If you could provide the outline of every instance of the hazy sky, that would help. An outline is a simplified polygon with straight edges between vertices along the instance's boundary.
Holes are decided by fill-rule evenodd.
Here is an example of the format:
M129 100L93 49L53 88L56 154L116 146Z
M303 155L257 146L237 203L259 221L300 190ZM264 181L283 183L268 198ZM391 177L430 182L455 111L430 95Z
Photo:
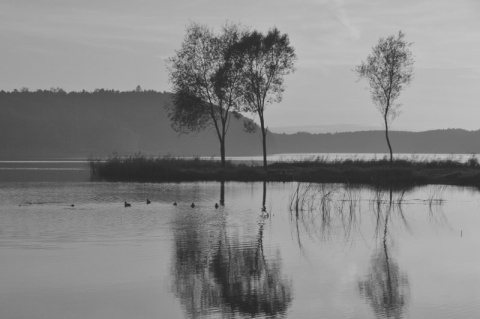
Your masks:
M381 126L381 118L372 103L365 82L359 82L351 70L367 56L379 38L395 34L402 29L408 41L414 42L413 49L415 57L415 79L400 98L404 113L393 122L393 129L423 130L441 128L480 129L480 0L474 0L267 0L174 0L0 0L0 89L9 91L26 86L32 90L60 87L68 91L100 88L132 90L139 84L143 88L164 91L170 91L164 59L174 54L182 41L186 27L191 21L207 24L217 30L227 21L241 23L264 32L274 26L288 34L298 56L297 71L286 79L287 88L282 103L268 107L266 119L268 127L308 127L311 131L318 127L336 130L340 128L367 129Z

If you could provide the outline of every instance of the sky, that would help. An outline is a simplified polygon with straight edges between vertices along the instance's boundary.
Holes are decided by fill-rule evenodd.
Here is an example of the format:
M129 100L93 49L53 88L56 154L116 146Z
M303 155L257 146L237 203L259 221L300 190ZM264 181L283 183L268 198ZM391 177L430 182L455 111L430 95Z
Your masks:
M406 40L413 43L412 50L415 57L415 78L399 98L403 112L392 124L391 129L418 131L434 129L459 128L470 130L480 130L480 1L475 0L243 0L33 0L0 0L0 90L10 91L26 87L32 90L59 87L69 91L93 90L97 88L132 90L137 86L162 92L171 90L165 60L179 49L187 26L193 22L205 24L217 31L227 22L240 23L263 32L275 26L283 33L287 33L298 57L295 73L287 76L285 80L286 87L282 102L268 106L265 114L267 126L274 131L292 132L296 131L327 132L382 129L382 120L371 100L366 81L360 81L352 70L368 56L380 37L395 35L401 30L406 34Z

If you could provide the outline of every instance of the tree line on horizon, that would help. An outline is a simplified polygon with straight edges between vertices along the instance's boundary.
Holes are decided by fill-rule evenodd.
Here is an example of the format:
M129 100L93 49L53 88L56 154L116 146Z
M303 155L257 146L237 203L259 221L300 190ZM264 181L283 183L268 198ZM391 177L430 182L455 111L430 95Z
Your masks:
M142 89L140 85L137 85L137 87L130 91L123 91L112 89L97 88L91 91L88 91L84 89L80 91L67 91L62 88L58 87L52 87L48 89L43 89L31 90L27 87L23 87L19 89L14 89L9 92L4 90L0 90L0 94L34 94L32 93L41 94L48 94L67 95L96 94L114 94L149 93L162 93L151 89L147 90L146 89ZM163 93L169 93L164 91Z
M207 130L196 134L180 135L171 128L164 104L172 101L173 93L149 92L136 93L131 91L118 93L107 92L99 93L54 93L50 92L4 93L0 92L0 153L2 159L51 158L86 158L90 156L105 157L114 152L124 155L130 155L140 152L154 156L169 154L173 156L219 156L218 141L213 130ZM371 153L384 154L389 152L383 131L365 131L350 133L306 133L299 132L294 134L268 133L268 154L297 153L329 153L331 158L336 153ZM465 154L480 153L480 130L444 129L421 132L391 132L391 141L395 148L396 153L460 153ZM250 120L252 125L258 125L250 119L245 117L238 119L232 118L228 134L228 156L257 156L262 154L260 129L254 134L245 134L242 123Z
M281 102L285 88L284 77L295 71L296 54L287 34L282 34L275 26L265 34L256 30L252 30L240 24L224 24L217 35L209 26L192 22L186 29L186 33L180 48L166 61L173 92L173 102L167 105L168 113L173 128L180 133L197 132L213 126L220 144L221 163L225 168L226 136L231 116L237 117L240 112L250 113L259 118L262 139L263 165L267 171L267 151L266 142L267 130L264 113L267 105ZM368 80L372 100L381 114L384 121L386 139L390 154L390 165L393 165L393 152L388 132L389 124L399 113L401 104L395 102L400 94L413 78L413 55L410 49L412 43L406 42L404 33L400 30L398 35L379 39L378 44L372 48L372 54L353 70L361 78ZM245 132L253 132L253 127L245 124Z

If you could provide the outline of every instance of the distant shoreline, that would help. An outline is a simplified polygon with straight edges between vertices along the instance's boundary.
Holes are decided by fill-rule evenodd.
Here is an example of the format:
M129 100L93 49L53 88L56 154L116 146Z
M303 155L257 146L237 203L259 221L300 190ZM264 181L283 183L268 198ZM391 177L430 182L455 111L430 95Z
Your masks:
M133 155L140 152L154 156L168 154L175 156L196 156L209 157L220 154L219 140L214 130L207 130L193 134L179 134L173 128L165 106L172 102L172 94L167 92L143 91L139 92L135 91L123 92L101 89L90 92L68 92L58 89L49 90L0 92L0 117L2 121L0 128L0 160L70 160L106 157L111 154ZM298 132L291 134L279 134L269 131L267 139L267 150L272 154L319 153L324 154L381 154L388 151L384 130L362 130L332 133L314 133ZM445 128L418 132L391 130L389 134L395 154L405 153L458 154L480 153L480 130L470 130L450 128ZM259 129L256 133L248 134L244 132L244 122L256 125L252 119L243 116L238 119L232 118L229 128L225 148L227 156L238 157L259 155L263 154Z
M339 152L337 153L285 153L271 154L267 155L268 163L298 161L311 161L319 158L325 161L348 160L380 160L389 156L387 153L366 153ZM42 157L20 158L0 158L0 163L89 163L94 158L97 160L107 160L113 156L90 157ZM398 159L412 161L439 160L448 160L464 162L473 155L470 153L396 153L393 158ZM263 160L262 154L247 156L227 156L226 159L235 163L242 162L246 163L257 162L261 164ZM220 161L220 156L195 156L170 156L179 159L193 159L197 158L204 160ZM150 158L164 158L165 155L147 156ZM120 157L128 158L132 156L125 155Z

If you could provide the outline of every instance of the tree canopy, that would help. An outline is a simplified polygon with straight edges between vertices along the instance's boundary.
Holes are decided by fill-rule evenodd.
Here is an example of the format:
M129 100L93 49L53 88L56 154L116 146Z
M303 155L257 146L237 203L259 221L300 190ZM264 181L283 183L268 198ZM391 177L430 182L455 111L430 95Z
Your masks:
M179 50L175 52L174 56L167 59L168 70L173 88L174 95L172 104L168 106L168 113L174 129L181 133L196 132L210 127L214 127L220 142L222 163L224 166L225 160L225 139L231 115L236 115L240 108L242 89L242 72L238 57L228 54L230 47L241 39L246 32L245 28L238 24L224 24L221 34L216 34L205 25L194 23L187 27L185 37Z
M414 60L413 55L410 49L412 43L406 41L404 32L400 31L397 36L390 36L386 38L380 38L377 45L372 48L372 53L359 65L354 70L360 78L365 78L369 83L371 96L372 100L381 114L384 122L385 128L386 138L390 153L390 162L393 162L393 153L388 134L388 124L399 115L401 104L396 102L400 94L411 81L414 75L413 68Z
M287 34L281 34L277 28L273 28L265 35L257 31L251 31L244 35L238 43L234 44L231 48L229 56L235 56L234 60L239 61L242 68L242 75L244 79L242 82L242 99L244 103L243 110L258 115L262 132L262 140L264 164L265 170L267 166L266 155L266 138L267 130L264 117L265 108L269 104L281 102L285 88L284 81L285 76L295 71L294 64L296 60L295 50L291 45Z

